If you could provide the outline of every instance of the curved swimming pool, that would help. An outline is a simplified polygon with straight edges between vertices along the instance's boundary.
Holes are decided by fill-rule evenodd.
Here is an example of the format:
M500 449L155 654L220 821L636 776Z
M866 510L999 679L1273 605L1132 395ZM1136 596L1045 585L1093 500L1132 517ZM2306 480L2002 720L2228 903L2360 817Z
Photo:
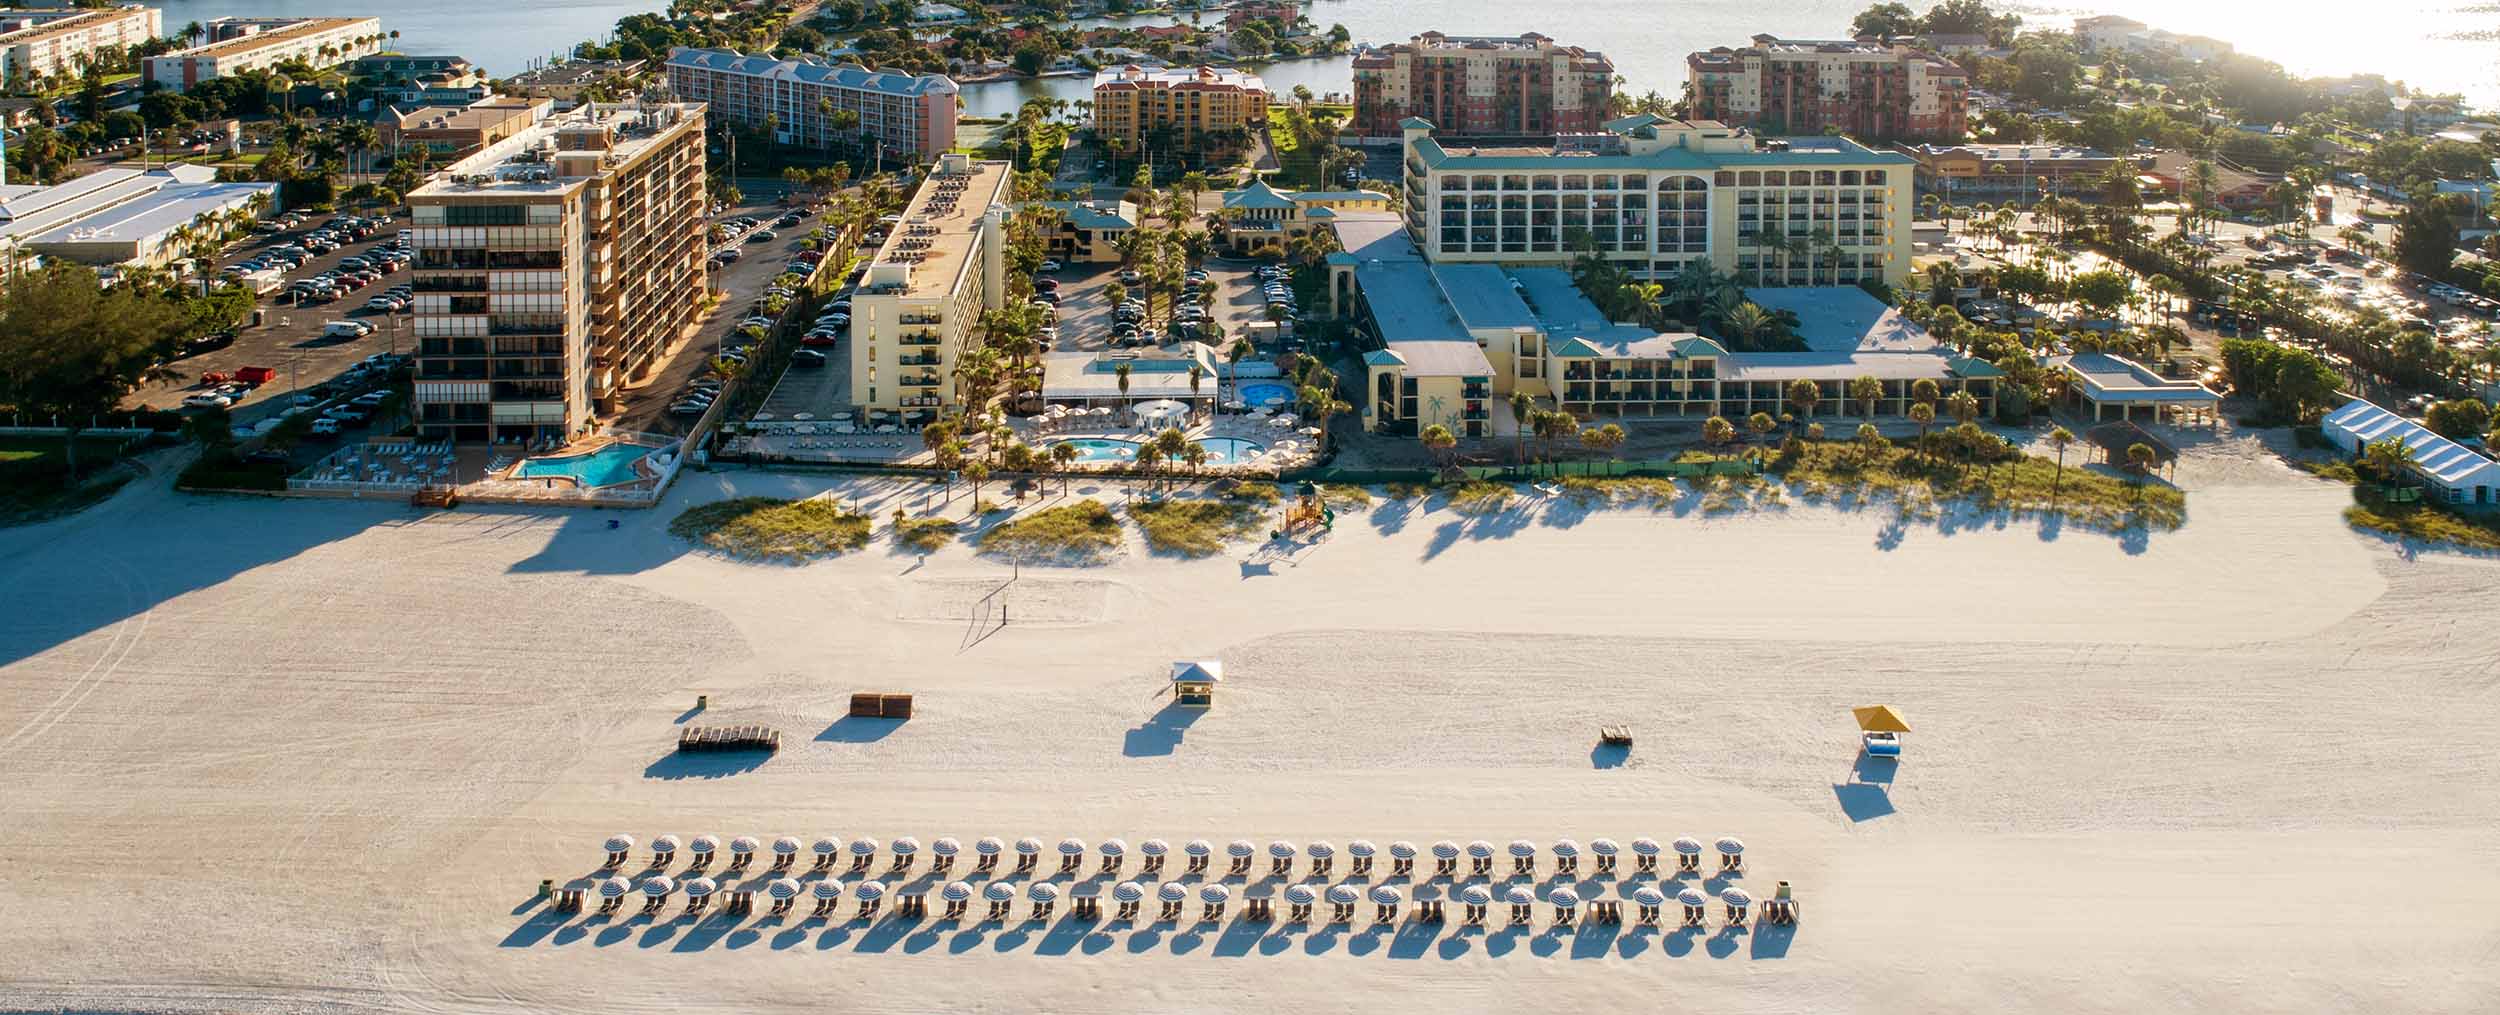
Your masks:
M524 459L512 475L516 478L572 478L585 487L595 488L636 482L642 478L633 465L654 450L620 441L580 455Z
M1078 448L1077 464L1124 464L1135 461L1140 443L1130 439L1085 437L1046 442L1045 448L1059 444L1067 444ZM1265 445L1240 438L1216 437L1197 441L1208 450L1207 464L1219 466L1241 464L1265 451Z
M1292 401L1295 393L1290 386L1279 382L1253 382L1242 385L1239 390L1240 400L1252 407L1279 407Z

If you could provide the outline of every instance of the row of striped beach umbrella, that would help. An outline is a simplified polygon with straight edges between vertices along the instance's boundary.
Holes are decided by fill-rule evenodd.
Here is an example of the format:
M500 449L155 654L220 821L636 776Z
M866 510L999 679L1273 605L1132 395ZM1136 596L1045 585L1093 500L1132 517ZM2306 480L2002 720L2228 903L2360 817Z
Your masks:
M1557 873L1576 873L1583 855L1593 857L1596 873L1613 873L1626 849L1613 839L1597 838L1585 845L1568 837L1546 845L1520 838L1499 849L1490 841L1438 841L1429 846L1436 876L1456 876L1462 858L1473 875L1490 875L1505 855L1513 874L1531 873L1548 854ZM971 844L977 870L988 872L1013 855L1017 872L1037 870L1047 849L1056 853L1061 873L1076 873L1096 856L1103 874L1121 871L1132 849L1124 839L1093 841L1067 836L1048 848L1041 839L983 837ZM1263 846L1249 839L1234 839L1222 848L1232 874L1247 875L1263 853L1273 876L1285 876L1306 856L1312 873L1329 874L1341 850L1328 840L1304 845L1278 839ZM847 841L829 836L813 841L814 870L832 869L847 854L852 873L868 873L883 853L896 871L909 870L925 850L919 839L906 836L882 842L864 837ZM1664 856L1673 854L1678 871L1700 871L1706 848L1698 838L1682 837L1665 844L1649 838L1632 839L1628 850L1639 872L1655 872ZM705 868L723 844L711 835L698 835L683 843L674 835L660 835L649 844L652 868L669 868L681 850L690 856L694 870ZM935 871L946 872L964 851L959 839L940 836L925 847ZM1368 874L1382 851L1368 840L1356 839L1343 849L1354 875ZM1424 852L1411 842L1398 839L1385 849L1395 875L1409 875ZM804 846L798 838L783 835L769 843L775 872L792 869ZM1158 873L1173 850L1165 839L1146 839L1135 848L1147 873ZM728 840L729 870L745 869L764 844L754 837L742 836ZM1209 868L1217 847L1206 839L1192 839L1179 848L1193 874ZM1721 857L1720 870L1741 870L1745 846L1740 839L1726 835L1710 845ZM637 840L621 833L605 840L608 870L627 865Z

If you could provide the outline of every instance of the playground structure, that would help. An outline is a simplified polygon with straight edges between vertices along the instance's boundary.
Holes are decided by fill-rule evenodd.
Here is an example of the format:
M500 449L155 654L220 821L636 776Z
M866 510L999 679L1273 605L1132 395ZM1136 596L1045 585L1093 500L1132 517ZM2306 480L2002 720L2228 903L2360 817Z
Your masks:
M1324 503L1316 483L1306 480L1297 485L1295 499L1286 506L1281 528L1271 533L1271 538L1294 538L1307 530L1317 534L1324 534L1333 529L1334 511Z

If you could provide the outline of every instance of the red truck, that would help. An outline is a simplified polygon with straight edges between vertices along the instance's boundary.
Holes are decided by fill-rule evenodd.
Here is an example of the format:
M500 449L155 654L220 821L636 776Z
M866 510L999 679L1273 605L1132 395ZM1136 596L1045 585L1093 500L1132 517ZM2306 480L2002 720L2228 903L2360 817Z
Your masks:
M275 379L278 375L274 368L262 366L244 366L233 371L233 377L236 381L257 387Z

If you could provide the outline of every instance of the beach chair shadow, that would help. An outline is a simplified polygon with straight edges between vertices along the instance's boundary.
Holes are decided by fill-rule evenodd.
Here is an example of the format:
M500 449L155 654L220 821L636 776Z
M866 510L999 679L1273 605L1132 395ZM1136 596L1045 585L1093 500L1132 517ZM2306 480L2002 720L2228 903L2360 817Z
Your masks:
M1747 928L1728 926L1721 929L1719 933L1708 938L1705 949L1712 958L1724 959L1734 955L1740 947L1740 939L1748 934Z
M1796 924L1764 924L1754 930L1752 934L1750 957L1756 959L1778 959L1785 958L1798 928Z
M1152 950L1163 941L1163 932L1154 925L1146 924L1138 927L1128 936L1127 947L1130 954L1142 954Z
M643 773L645 778L667 780L726 778L755 770L772 757L769 751L735 751L691 753L673 751L648 765Z
M904 725L904 721L897 719L871 718L846 715L839 718L818 734L814 739L820 742L871 743L887 738Z
M1433 944L1440 936L1440 926L1418 920L1404 923L1395 934L1390 937L1385 956L1392 959L1412 960L1421 958L1430 952Z
M1217 936L1209 954L1216 957L1240 957L1248 954L1266 937L1266 926L1246 920L1236 920L1226 926Z
M1695 950L1703 932L1701 928L1693 927L1680 927L1662 935L1660 939L1660 947L1663 953L1670 957L1685 957Z
M1590 920L1581 923L1577 932L1568 935L1569 957L1575 959L1603 958L1613 950L1614 943L1621 933L1620 925L1605 924Z
M529 947L547 938L568 921L568 917L549 908L533 915L511 931L499 944L503 947L512 948Z
M697 952L707 949L727 936L737 925L737 920L720 914L708 913L685 928L683 933L671 950L677 952Z
M1853 822L1862 822L1896 813L1885 786L1878 784L1856 783L1833 784L1833 791L1844 814Z
M1627 745L1612 745L1601 743L1591 748L1590 757L1592 768L1600 770L1624 767L1627 763L1632 749Z

